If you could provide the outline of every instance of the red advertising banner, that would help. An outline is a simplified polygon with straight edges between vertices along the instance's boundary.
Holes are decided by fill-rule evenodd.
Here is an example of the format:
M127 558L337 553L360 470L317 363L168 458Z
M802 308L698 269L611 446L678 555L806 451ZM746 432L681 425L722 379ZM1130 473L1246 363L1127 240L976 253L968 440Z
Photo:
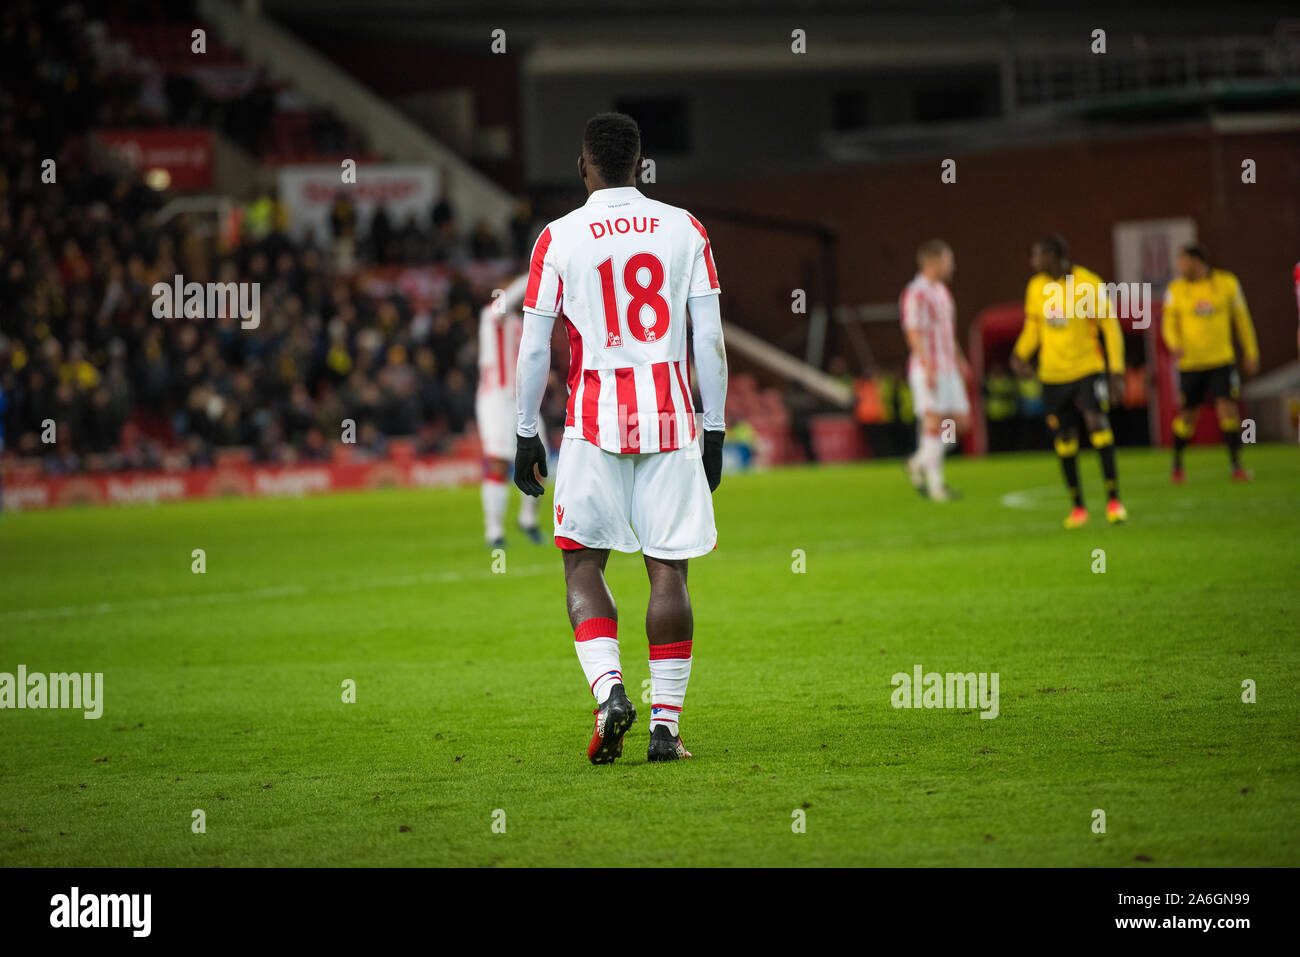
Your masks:
M152 185L184 191L205 189L211 186L213 167L213 142L210 130L166 129L132 129L100 130L95 134L104 144L149 179Z
M316 493L386 487L444 487L474 483L480 478L482 465L477 458L425 457L399 461L386 459L369 462L318 463L277 466L226 464L212 468L162 472L82 473L59 477L45 477L34 471L15 469L6 474L3 492L5 510L45 509L72 505L152 504L202 498L296 496Z

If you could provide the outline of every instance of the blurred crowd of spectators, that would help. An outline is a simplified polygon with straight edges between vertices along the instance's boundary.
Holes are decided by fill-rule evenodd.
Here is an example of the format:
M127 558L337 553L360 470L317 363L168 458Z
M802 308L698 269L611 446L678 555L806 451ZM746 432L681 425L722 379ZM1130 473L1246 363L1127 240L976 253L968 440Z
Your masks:
M523 216L506 247L483 226L462 237L451 205L439 200L426 223L379 223L360 237L345 193L336 205L330 236L291 241L275 196L261 193L245 204L234 236L183 214L156 225L154 215L166 198L99 155L79 133L98 120L103 102L85 71L84 30L57 12L19 5L0 14L5 49L0 108L0 429L6 456L39 459L48 472L207 465L221 447L242 447L255 461L282 462L328 458L348 418L355 422L356 452L381 456L391 436L412 436L419 453L445 450L473 419L477 369L477 315L494 288L514 274L527 229ZM258 282L261 310L257 329L241 329L239 318L161 319L153 317L153 285L181 275L188 282ZM355 244L357 261L442 262L436 295L371 295L357 269L339 269L339 244ZM57 159L55 183L42 181L42 159ZM474 258L497 260L498 272L470 268ZM57 441L42 441L52 420Z
M86 14L98 6L16 0L0 12L0 43L3 47L4 89L25 100L31 112L26 118L46 156L72 133L92 127L170 127L214 129L253 157L268 157L284 148L276 115L292 114L295 148L324 156L359 156L368 153L363 136L343 122L328 105L317 103L291 87L270 81L263 70L239 61L215 39L204 36L205 53L191 55L192 3L139 4L141 20L125 19L133 4L119 4L112 22Z
M357 209L346 190L340 189L330 209L328 245L335 255L337 268L348 270L357 260L374 264L423 264L473 260L526 259L536 235L531 203L524 197L517 198L509 228L509 238L506 242L481 218L469 231L462 230L453 210L445 198L437 198L426 215L409 213L398 223L385 205L377 207L361 231ZM262 193L249 207L250 211L258 209L260 204L267 204L267 216L260 219L254 233L272 223L284 223L286 214L274 191ZM322 244L310 229L304 243L315 248Z

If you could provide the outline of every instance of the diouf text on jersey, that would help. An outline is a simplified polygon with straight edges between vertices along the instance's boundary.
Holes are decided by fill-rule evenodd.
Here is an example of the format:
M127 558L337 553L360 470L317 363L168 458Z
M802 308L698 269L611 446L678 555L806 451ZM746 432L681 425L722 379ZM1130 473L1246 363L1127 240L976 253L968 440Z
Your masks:
M594 238L602 238L608 235L638 233L648 233L653 234L659 226L660 220L654 217L633 217L620 217L613 220L598 221L589 224Z

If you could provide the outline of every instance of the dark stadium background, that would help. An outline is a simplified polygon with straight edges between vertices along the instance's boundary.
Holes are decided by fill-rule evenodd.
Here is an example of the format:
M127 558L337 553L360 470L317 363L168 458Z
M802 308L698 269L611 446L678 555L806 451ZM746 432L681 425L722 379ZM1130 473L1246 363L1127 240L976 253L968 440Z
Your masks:
M1294 267L1300 251L1300 23L1284 4L1074 5L951 2L617 3L341 2L302 0L8 4L0 16L0 351L6 504L19 507L226 492L473 481L478 459L473 422L478 310L515 274L543 222L582 201L574 165L583 120L612 108L637 116L656 175L648 193L688 207L708 225L723 282L723 317L773 349L732 350L728 423L762 462L896 454L909 448L913 426L900 374L906 351L891 307L911 274L917 243L941 235L958 256L954 288L963 343L981 312L1022 299L1030 241L1051 230L1066 235L1076 260L1113 279L1115 223L1188 217L1219 263L1239 275L1256 321L1265 376L1296 362ZM283 167L357 160L361 182L378 163L434 169L440 188L413 216L357 225L349 186L341 186L325 230L301 236L276 185ZM178 274L197 282L235 279L261 283L262 323L250 332L231 320L155 320L149 288ZM1138 400L1117 419L1122 443L1163 442L1170 408L1151 415L1162 352L1154 332L1129 339ZM1041 447L1030 399L969 447ZM852 387L846 404L781 372L774 349ZM1287 426L1284 388L1250 408L1280 436ZM321 486L289 470L305 463L334 467ZM987 342L989 374L1010 345L1005 337ZM563 403L557 375L546 408L552 428ZM1105 56L1089 52L1094 29L1106 29ZM940 182L940 162L956 159L957 182ZM356 444L339 442L343 419L357 422ZM1241 182L1242 159L1256 161L1257 182ZM206 30L206 52L192 53L192 30ZM795 289L807 291L807 312L790 310ZM805 31L807 53L791 52L794 30ZM42 442L44 421L57 422L58 442ZM43 160L56 160L56 182L42 182Z

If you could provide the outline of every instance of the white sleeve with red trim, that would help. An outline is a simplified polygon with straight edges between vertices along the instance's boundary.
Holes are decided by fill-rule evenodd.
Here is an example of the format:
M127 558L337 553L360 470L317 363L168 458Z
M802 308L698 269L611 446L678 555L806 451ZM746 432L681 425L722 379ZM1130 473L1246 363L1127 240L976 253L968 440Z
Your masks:
M538 435L540 407L544 396L550 369L550 350L554 318L526 312L516 367L517 434L521 436L529 437Z
M928 313L923 295L919 289L912 288L905 291L902 297L901 319L904 330L924 332L928 329Z
M719 301L715 290L688 299L688 306L693 329L692 338L694 350L696 375L701 397L703 428L708 431L725 431L725 404L727 385L727 367Z
M688 298L720 294L720 287L710 241L703 225L693 216L687 213L690 222L699 235L692 270L688 294Z
M531 257L529 273L522 307L525 312L554 318L561 310L562 282L551 250L552 232L549 225L538 237Z

